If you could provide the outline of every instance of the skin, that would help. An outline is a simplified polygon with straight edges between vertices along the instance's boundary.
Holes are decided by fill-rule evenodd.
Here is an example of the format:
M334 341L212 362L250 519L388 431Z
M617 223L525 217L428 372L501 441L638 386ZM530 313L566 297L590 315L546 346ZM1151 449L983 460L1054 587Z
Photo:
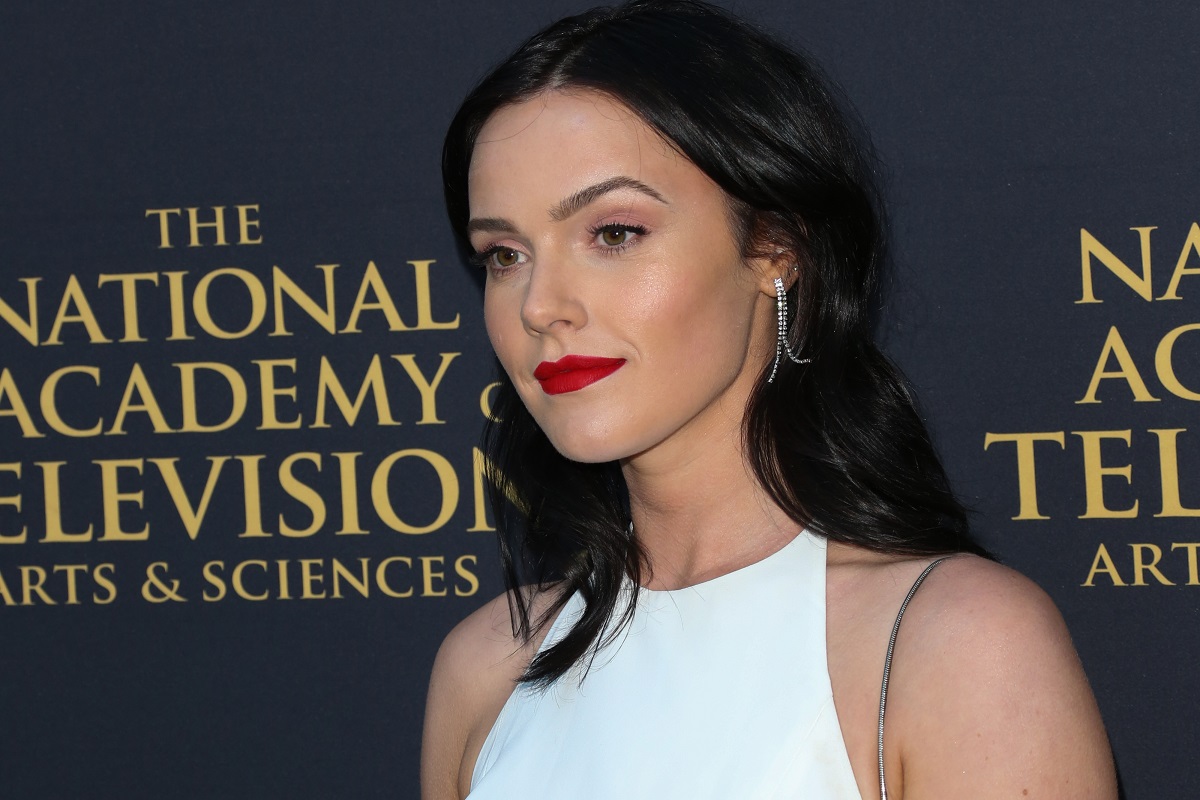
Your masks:
M560 453L578 461L620 461L629 488L634 525L650 559L650 588L680 588L727 573L772 555L800 530L764 493L741 456L740 425L747 398L774 353L774 277L791 278L792 256L746 260L739 252L723 191L622 105L596 93L556 91L497 111L482 130L469 173L473 248L486 256L485 321L496 353L529 410ZM885 755L890 798L997 797L1108 798L1117 796L1111 758L1097 708L1060 616L1043 592L1013 571L972 556L958 556L935 570L909 608L897 646L889 702ZM465 797L481 746L511 690L541 642L514 640L505 596L500 596L451 631L437 657L429 689L422 759L422 797L428 800ZM861 796L879 798L874 741L881 665L895 611L926 561L882 556L849 545L829 544L827 586L828 659L835 704ZM532 376L537 365L570 354L626 359L617 372L577 392L550 396ZM533 597L535 615L549 601Z

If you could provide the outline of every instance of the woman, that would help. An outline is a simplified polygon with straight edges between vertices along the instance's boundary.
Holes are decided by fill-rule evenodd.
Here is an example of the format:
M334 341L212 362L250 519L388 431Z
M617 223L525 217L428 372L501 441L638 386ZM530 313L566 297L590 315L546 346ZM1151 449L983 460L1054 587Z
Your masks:
M871 318L884 254L870 164L813 64L724 12L699 3L650 0L565 19L532 38L468 96L447 134L443 167L451 223L486 274L484 318L504 374L487 440L508 591L459 625L442 645L430 683L422 769L424 798L811 797L1113 797L1115 781L1102 723L1059 615L1036 586L985 558L973 542L907 388L871 340Z

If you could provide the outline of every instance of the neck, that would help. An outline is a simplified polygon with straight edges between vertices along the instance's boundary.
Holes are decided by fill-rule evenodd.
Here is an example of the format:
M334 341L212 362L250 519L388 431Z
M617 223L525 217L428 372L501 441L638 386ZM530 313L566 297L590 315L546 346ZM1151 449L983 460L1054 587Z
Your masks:
M766 493L742 456L739 425L720 431L705 431L690 437L691 444L676 442L626 460L622 467L629 490L632 515L637 536L647 556L648 568L643 583L653 589L674 589L705 581L755 562L780 549L799 533L800 527L785 514Z

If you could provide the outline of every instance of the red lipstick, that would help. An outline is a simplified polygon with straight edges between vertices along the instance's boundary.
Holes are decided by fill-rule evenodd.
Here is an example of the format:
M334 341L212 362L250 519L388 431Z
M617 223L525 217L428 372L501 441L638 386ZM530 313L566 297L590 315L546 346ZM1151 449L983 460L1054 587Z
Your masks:
M555 395L577 391L610 375L627 363L624 358L608 358L588 356L568 355L554 362L541 362L535 369L533 374L546 394Z

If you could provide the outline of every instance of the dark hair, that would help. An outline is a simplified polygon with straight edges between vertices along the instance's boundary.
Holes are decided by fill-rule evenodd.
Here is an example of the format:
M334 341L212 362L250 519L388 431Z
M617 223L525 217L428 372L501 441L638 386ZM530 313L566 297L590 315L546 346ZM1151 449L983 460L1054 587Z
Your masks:
M908 386L873 341L873 329L884 258L883 223L873 176L873 155L847 121L829 84L812 61L721 9L688 0L636 0L616 8L599 8L561 20L529 40L470 92L448 129L443 152L444 192L451 225L465 244L469 209L466 179L477 134L494 111L555 88L597 90L625 105L725 190L745 256L783 249L794 254L801 269L787 300L798 311L791 344L813 360L801 366L784 360L774 382L760 381L748 402L742 439L755 474L779 506L795 521L830 539L887 553L922 555L983 551L968 537L966 515L951 490ZM630 527L627 489L619 465L574 463L556 452L502 372L493 415L484 437L505 578L510 589L559 581L561 591L544 615L532 621L525 593L510 591L515 633L527 638L556 614L576 590L585 600L584 613L563 638L533 659L522 680L542 685L552 682L618 632L633 611L621 598L627 580L640 583L644 556Z

